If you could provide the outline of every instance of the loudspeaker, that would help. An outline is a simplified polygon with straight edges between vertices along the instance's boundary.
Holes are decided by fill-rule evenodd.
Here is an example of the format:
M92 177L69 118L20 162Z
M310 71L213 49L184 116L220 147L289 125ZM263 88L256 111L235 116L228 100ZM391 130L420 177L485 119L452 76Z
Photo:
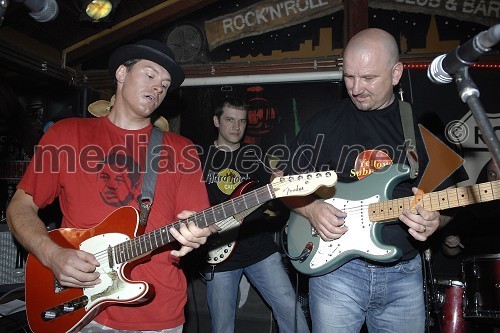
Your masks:
M12 285L23 284L25 280L24 273L24 259L23 250L16 242L6 224L0 224L0 285Z

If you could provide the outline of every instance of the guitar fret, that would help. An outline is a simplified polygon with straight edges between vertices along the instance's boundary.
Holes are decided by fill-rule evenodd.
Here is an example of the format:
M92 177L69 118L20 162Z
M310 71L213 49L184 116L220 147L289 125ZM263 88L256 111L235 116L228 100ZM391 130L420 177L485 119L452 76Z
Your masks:
M499 190L498 186L493 186L496 184L492 183L493 198L496 199L500 199L499 195L500 193L498 190ZM496 193L494 192L497 191ZM498 185L497 183L496 185Z
M209 210L209 211L212 215L212 221L217 221L217 218L215 216L215 211L212 209ZM207 218L205 215L205 227L208 226L208 223L206 222Z
M130 247L131 257L130 255L129 259L137 256L138 255L137 252L137 247L136 242L137 244L137 239L133 239L130 243ZM135 249L135 254L134 252Z
M141 236L140 238L134 238L131 242L131 251L132 255L129 259L137 257L139 254L138 248L140 245L142 243L137 241L145 238L145 236Z
M152 236L153 235L154 237L154 232L151 236L151 234L147 234L147 242L144 243L144 248L143 250L141 246L141 254L143 254L153 249ZM149 248L148 246L149 243Z
M277 196L273 184L278 187L294 185L302 192L309 190L302 187L304 185L316 185L310 184L312 176L308 175L294 177L282 178L278 181L249 192L222 203L206 209L193 215L187 219L174 222L168 226L162 227L128 241L122 243L115 246L113 254L114 260L118 263L126 262L176 239L169 234L168 228L173 227L179 230L181 223L186 223L192 220L199 227L206 227L218 221L222 221L238 213L242 213L241 216L245 216L257 208L265 202L274 198ZM322 185L331 186L335 184L337 178L330 175L324 179L331 182ZM294 182L307 179L306 184L293 184ZM282 189L279 196L293 195L287 191L285 195ZM321 173L316 173L316 178L321 178ZM305 195L312 192L307 192L299 195Z
M151 235L153 236L149 238L150 240L150 246L149 250L153 250L153 249L158 247L159 246L158 243L157 233L155 232Z
M248 210L248 206L246 200L243 200L242 204L244 204L246 210L247 208Z
M438 199L437 206L438 210L444 209L447 208L445 204L444 208L442 205L444 202L443 200L447 199L443 197L442 196L442 192L438 191L440 192L436 192L437 198Z
M484 199L482 200L487 200L489 201L494 199L493 193L493 189L491 184L487 183L486 184L482 184L479 186L481 189L482 190Z
M396 199L398 209L397 210L397 216L401 215L403 211L405 208L405 200L402 198L398 198L400 199Z
M469 202L469 193L468 189L459 188L455 188L457 189L453 189L456 191L458 200L457 204L457 208L459 206L464 206L468 204Z
M135 239L133 239L129 242L128 242L129 256L128 255L127 260L131 260L130 259L135 257L136 255L134 254L134 250L135 246L134 245Z
M458 206L458 202L459 200L456 189L454 189L456 188L446 189L449 200L448 204L450 208Z
M128 261L129 258L132 258L130 246L130 242L129 240L125 246L125 253L124 251L125 256L123 261Z
M120 262L125 262L126 260L126 243L123 243L122 247L121 245L120 254Z
M147 250L147 240L150 236L149 232L148 234L143 235L134 239L133 246L133 253L135 249L135 253L134 256L138 256L141 255L146 252L143 249L143 245Z
M171 241L170 236L171 238L169 231L169 226L165 226L160 229L161 237L161 241L163 246Z
M269 185L266 186L266 187L269 193L270 198L274 198L273 199L275 198L275 193L271 190L271 186Z
M157 248L165 244L163 241L162 232L162 228L161 228L157 231L159 232L155 232L155 236L154 238L155 244L155 248ZM154 249L153 247L152 249Z
M121 262L125 262L126 260L126 247L127 243L123 243L123 245L122 245L120 254L121 258L120 257L121 261Z
M389 218L389 212L388 205L388 201L387 201L383 204L383 208L385 213L386 218Z
M150 234L146 234L146 237L144 238L144 242L139 242L140 238L137 238L138 242L136 242L136 252L138 256L144 254L146 251L147 253L148 245L148 240L150 243L151 237L151 235Z
M442 210L472 204L500 199L500 180L467 186L458 188L452 188L425 194L420 193L412 197L407 197L390 200L383 202L373 203L369 205L369 213L371 222L379 222L396 218L401 214L403 210L409 208L414 213L416 213L415 205L420 204L426 209L431 211ZM397 204L397 209L393 209L395 204Z
M469 194L468 189L466 189L460 188L456 189L458 200L459 207L460 206L464 206L468 204L469 200Z
M121 252L122 254L121 247L122 249L122 244L120 244L114 247L116 249L115 254L115 263L120 263L122 262L121 257Z
M471 202L481 202L481 194L478 186L476 185L471 187Z
M393 214L393 212L391 202L387 201L385 205L385 208L387 216L389 216L389 218L391 218Z
M215 221L222 220L228 216L229 215L225 212L225 208L229 206L228 204L224 204L219 207L222 208L216 211L214 207L211 210L213 214L213 221Z
M443 204L443 199L446 199L441 196L442 192L434 192L429 194L430 197L435 197L437 201L433 208L432 204L431 207L430 205L431 210L439 210L443 209L442 202ZM443 208L447 208L446 206Z
M154 249L159 247L158 240L158 232L154 231L156 232L153 232L151 237L149 238L150 242L149 241L150 247L148 250L148 251L152 251Z
M419 204L423 207L427 209L431 209L437 204L439 207L440 203L439 193L431 193L427 196L423 196L422 199Z

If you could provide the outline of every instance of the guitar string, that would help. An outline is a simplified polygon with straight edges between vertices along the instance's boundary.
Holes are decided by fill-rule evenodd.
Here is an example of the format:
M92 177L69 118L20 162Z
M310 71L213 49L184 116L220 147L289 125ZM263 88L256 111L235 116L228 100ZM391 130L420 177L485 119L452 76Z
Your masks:
M463 200L469 203L474 203L478 200L474 198L479 195L481 201L490 201L497 198L496 191L500 191L500 181L495 181L472 185L467 187L448 189L442 191L429 193L429 195L424 195L423 203L430 202L431 208L433 201L437 207L440 205L439 200L439 195L446 194L451 207L457 207L463 204ZM175 225L174 227L189 220L194 219L197 223L197 217L206 216L205 211L210 210L215 214L225 213L224 206L228 206L228 201L217 205L196 214L187 219L179 220L171 224L152 231L144 235L142 235L131 240L114 246L113 248L122 247L127 250L125 243L138 245L142 244L141 240L150 237L149 239L152 251L153 245L151 241L151 235L154 235L155 244L158 245L158 241L156 236L161 235L166 233L165 228ZM413 202L415 196L393 199L385 202L349 207L342 211L352 214L358 213L364 210L366 206L374 204L380 206L389 207L390 203L395 203L403 208L410 207L404 204L400 205L400 201L407 201L407 203ZM96 259L100 262L108 257L108 249L95 253ZM268 191L268 186L264 186L249 193L264 193ZM231 202L239 204L245 200L244 195L234 198ZM391 207L389 212L380 211L379 214L385 214L389 216L395 212ZM449 199L450 192L452 195L452 199ZM170 237L168 233L167 237L170 242ZM139 253L135 248L138 255L143 253ZM161 245L167 244L162 242ZM432 196L436 197L433 200ZM483 199L481 196L483 193Z
M197 223L202 217L206 224L207 211L211 211L214 216L219 215L222 213L226 214L226 209L230 207L230 205L237 206L246 203L246 208L250 208L261 203L257 200L257 196L267 193L274 196L274 192L270 186L266 185L251 192L237 197L229 202L225 202L202 211L195 214L186 219L182 219L174 222L166 226L161 227L143 235L137 237L129 241L113 246L113 249L123 248L119 256L129 257L129 259L135 255L131 245L135 245L136 250L135 252L140 255L153 249L153 245L151 241L152 234L156 244L158 246L158 241L157 236L166 235L168 241L170 242L172 236L167 232L169 227L174 227L179 228L182 223L193 220ZM149 237L151 248L146 247L146 251L139 253L137 246L143 244L143 240ZM105 249L94 254L99 262L108 257L108 250ZM162 241L159 246L167 244ZM250 197L255 194L255 199ZM116 254L116 251L112 251Z
M459 188L448 189L436 192L426 193L421 201L427 207L440 209L442 204L440 197L446 196L448 205L443 208L451 208L460 206L466 204L477 203L477 196L481 197L479 202L495 200L494 199L498 198L497 191L500 191L500 181L493 181ZM366 207L373 206L379 206L380 208L375 211L375 213L382 214L389 216L397 211L399 215L400 210L410 208L410 204L414 202L415 196L411 196L409 197L398 198L385 201L349 207L342 210L342 211L353 214L363 211ZM393 208L394 206L399 206L395 211Z
M232 214L226 214L226 209L223 207L229 208L229 203L234 206L237 206L248 201L249 196L254 194L253 200L258 199L258 195L263 194L269 194L271 197L263 202L267 201L273 198L275 192L271 183L246 194L237 197L229 202L225 202L209 208L201 212L196 213L188 218L176 221L168 225L152 231L147 235L153 234L157 244L158 243L157 236L166 235L168 241L171 241L171 235L167 232L170 227L174 227L178 229L182 223L187 223L187 221L193 221L199 226L198 220L205 221L205 226L208 226L207 221L207 212L211 212L214 217L222 213L226 218ZM282 178L282 182L274 185L275 187L290 184L291 180L295 181L296 175L292 176ZM258 200L256 201L251 201L250 207L247 203L245 208L250 208L262 203ZM139 238L145 238L146 234L142 235L131 241L141 244ZM299 175L307 178L312 173L304 175ZM159 237L162 241L160 245L164 245L163 237ZM327 172L320 173L316 172L314 174L321 175ZM209 224L215 223L213 222Z

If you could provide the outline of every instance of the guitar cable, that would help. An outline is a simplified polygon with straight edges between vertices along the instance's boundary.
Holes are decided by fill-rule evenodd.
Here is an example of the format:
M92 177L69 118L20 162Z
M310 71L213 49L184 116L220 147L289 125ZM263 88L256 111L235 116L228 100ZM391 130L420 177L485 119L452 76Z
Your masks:
M307 258L312 251L311 247L306 246L298 256L291 256L286 249L286 246L284 241L285 237L283 236L287 235L287 232L285 231L287 227L286 223L281 230L280 244L282 248L283 252L290 260L297 261L297 260L302 262L303 261Z
M435 288L433 272L432 271L432 262L431 249L429 248L424 251L424 255L422 256L423 266L423 270L424 290L426 313L426 326L427 332L430 332L430 327L432 323L431 314L432 310L434 310L435 320L440 332L442 332L439 310L439 307L436 295L438 294Z

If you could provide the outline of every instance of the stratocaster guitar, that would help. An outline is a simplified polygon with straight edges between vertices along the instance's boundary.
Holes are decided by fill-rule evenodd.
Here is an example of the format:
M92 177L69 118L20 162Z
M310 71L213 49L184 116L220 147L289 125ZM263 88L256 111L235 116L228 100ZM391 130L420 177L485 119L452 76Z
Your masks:
M316 276L331 272L353 258L362 257L379 262L392 262L403 256L399 248L382 243L381 233L384 223L398 223L398 218L405 208L416 212L415 206L417 202L427 210L433 211L500 199L500 181L494 181L463 187L455 188L408 197L390 200L386 200L391 194L396 185L402 181L409 178L409 168L400 164L395 164L383 171L378 171L365 178L352 183L336 183L334 196L324 201L348 213L344 224L350 229L338 239L331 241L323 241L306 218L292 212L288 224L288 250L290 257L293 257L292 264L298 271L307 275Z
M334 186L338 176L333 172L327 171L277 178L267 185L192 215L189 219L179 220L144 234L138 220L139 216L138 211L132 207L123 207L116 210L92 229L79 229L61 228L49 232L50 238L59 245L65 248L79 249L93 254L100 263L99 271L102 282L93 288L63 288L54 277L52 271L46 267L33 255L29 255L26 262L25 283L26 309L29 326L33 332L41 333L74 332L86 325L105 307L119 303L135 303L147 300L153 293L153 287L143 281L133 281L128 278L128 274L135 263L147 256L154 250L175 240L168 230L172 226L178 230L182 224L192 221L199 227L205 227L275 198L308 195L321 186Z

